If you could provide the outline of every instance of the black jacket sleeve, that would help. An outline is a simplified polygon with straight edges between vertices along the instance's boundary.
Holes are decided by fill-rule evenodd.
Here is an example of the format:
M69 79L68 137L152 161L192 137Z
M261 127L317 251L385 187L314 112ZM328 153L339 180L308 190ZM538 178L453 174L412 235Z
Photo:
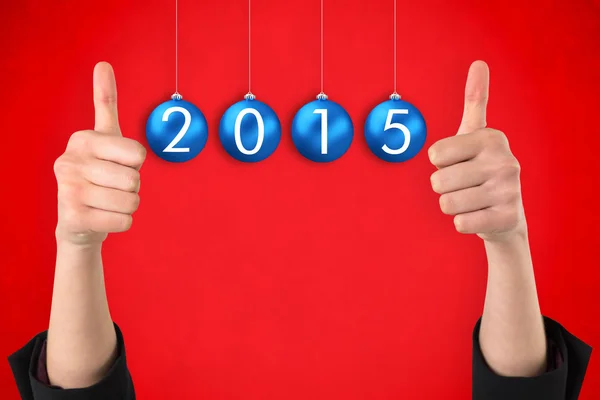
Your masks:
M592 348L571 334L558 323L544 316L545 329L548 340L556 345L562 356L562 362L557 368L539 376L530 378L504 377L495 374L486 363L479 345L479 339L480 320L475 327L473 337L473 347L472 388L473 400L576 400L579 396L589 360Z
M133 382L127 367L123 335L115 323L118 345L118 357L110 370L103 380L88 388L63 390L59 388L46 386L35 377L35 373L41 348L47 336L47 332L40 333L19 350L8 358L20 395L23 400L130 400L135 400Z

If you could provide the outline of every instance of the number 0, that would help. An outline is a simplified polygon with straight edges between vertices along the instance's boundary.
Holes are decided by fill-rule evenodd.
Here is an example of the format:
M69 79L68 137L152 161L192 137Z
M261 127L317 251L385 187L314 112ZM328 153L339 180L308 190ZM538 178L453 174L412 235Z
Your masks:
M244 108L238 115L235 122L235 129L234 133L236 146L241 153L245 155L253 155L257 153L260 149L263 143L264 139L264 130L265 128L263 119L260 113L256 109L250 108ZM247 150L244 146L241 140L241 124L243 117L248 114L254 115L257 121L258 129L258 135L257 142L253 150Z

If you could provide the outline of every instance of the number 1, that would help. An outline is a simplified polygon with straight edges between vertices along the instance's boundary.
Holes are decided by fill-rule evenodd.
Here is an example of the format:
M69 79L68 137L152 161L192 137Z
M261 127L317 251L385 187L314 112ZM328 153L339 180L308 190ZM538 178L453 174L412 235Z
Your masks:
M327 109L316 109L315 111L314 109L314 114L321 114L321 154L326 155L327 153L327 124Z

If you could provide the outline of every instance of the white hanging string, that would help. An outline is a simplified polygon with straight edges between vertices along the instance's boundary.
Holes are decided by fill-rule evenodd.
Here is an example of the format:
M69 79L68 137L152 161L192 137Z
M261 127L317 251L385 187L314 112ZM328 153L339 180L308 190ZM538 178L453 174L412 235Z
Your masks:
M320 41L321 39L320 47L321 51L320 56L321 64L320 68L321 68L320 72L321 82L321 93L325 92L324 91L324 82L323 84L324 78L324 40L323 35L324 37L323 21L324 17L323 12L323 0L321 0L320 19Z
M394 36L393 43L394 47L393 51L394 57L394 92L390 95L390 99L395 100L399 100L400 96L397 92L397 0L394 0L394 7L393 18L394 16L393 31Z
M251 90L251 0L248 0L248 93L243 97L247 100L254 100L255 96Z
M179 76L178 75L179 71L178 62L178 9L178 0L175 0L175 88L176 88L175 92L172 96L172 100L181 100L182 98L181 94L179 94L178 89Z
M320 87L321 87L319 95L317 95L317 99L322 100L326 100L327 96L324 92L324 0L321 0L320 3Z

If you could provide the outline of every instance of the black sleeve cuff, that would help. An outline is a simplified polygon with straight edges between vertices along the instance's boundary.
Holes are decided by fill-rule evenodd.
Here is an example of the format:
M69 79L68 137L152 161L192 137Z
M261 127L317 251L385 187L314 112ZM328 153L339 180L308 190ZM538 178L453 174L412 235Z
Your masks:
M99 382L91 387L78 389L62 389L46 386L35 377L35 373L41 348L47 337L47 332L43 332L37 335L22 348L8 358L22 400L104 400L108 399L123 400L131 400L135 399L133 383L127 367L125 349L123 337L119 328L115 323L118 347L118 357L106 376Z
M536 377L526 378L500 376L494 373L486 363L480 348L479 339L480 319L476 324L473 335L473 365L472 369L473 379L473 400L534 400L538 399L551 400L576 400L579 395L591 354L592 348L571 334L558 323L544 316L545 329L547 338L555 344L561 353L563 361L559 367Z

